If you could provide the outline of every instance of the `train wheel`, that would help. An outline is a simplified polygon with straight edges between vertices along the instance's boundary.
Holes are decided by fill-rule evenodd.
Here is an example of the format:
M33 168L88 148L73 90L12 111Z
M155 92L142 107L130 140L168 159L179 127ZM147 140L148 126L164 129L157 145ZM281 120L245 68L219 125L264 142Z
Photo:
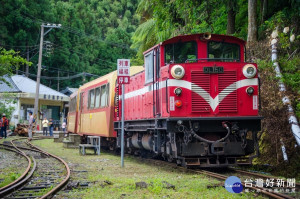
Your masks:
M168 163L169 162L173 162L174 161L174 157L173 159L172 155L168 155L167 158Z

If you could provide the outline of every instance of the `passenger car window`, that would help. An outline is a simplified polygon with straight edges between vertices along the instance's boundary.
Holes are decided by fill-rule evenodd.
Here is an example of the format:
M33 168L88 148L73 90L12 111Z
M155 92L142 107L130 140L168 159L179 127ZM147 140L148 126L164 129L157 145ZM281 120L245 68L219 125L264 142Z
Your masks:
M93 89L89 91L89 108L92 109L94 108L95 102L95 98L94 91L96 90Z
M193 62L197 61L197 44L195 41L192 41L188 42L181 42L169 44L165 45L165 62L166 64L171 63L184 63L188 60L195 61Z
M108 84L106 85L102 85L101 88L101 101L100 106L102 107L106 107L108 104Z
M214 61L233 62L240 61L240 48L238 44L227 43L223 42L210 41L209 43L208 41L208 55L209 61Z
M95 108L99 108L100 106L100 87L99 87L95 89Z

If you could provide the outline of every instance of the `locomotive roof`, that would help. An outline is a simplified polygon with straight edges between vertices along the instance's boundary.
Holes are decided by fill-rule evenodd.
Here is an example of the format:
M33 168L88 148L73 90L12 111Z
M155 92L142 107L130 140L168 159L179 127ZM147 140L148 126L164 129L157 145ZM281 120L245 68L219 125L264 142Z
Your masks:
M184 35L180 35L169 39L162 42L162 44L169 43L175 41L186 39L201 39L205 33L201 33L199 34ZM233 36L225 35L215 34L211 34L211 38L208 40L207 41L216 39L219 40L219 39L224 40L233 41L245 44L246 42L243 40Z
M176 36L162 42L160 44L161 45L178 42L178 41L182 41L197 40L202 39L204 34L207 34L205 33L199 33L201 34L196 34L182 35ZM211 38L207 40L203 39L203 41L218 40L218 41L229 42L236 42L241 44L244 45L247 43L243 40L233 36L216 34L211 34ZM157 44L144 52L143 54L145 54L149 52L151 50L159 45L159 44Z

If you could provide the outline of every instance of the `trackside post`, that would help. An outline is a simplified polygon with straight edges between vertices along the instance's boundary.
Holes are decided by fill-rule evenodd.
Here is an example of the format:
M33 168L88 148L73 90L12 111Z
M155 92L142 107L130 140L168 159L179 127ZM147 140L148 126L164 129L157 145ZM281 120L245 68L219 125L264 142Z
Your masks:
M118 59L117 62L118 77L117 77L119 86L120 85L122 85L122 106L121 115L122 113L121 122L121 167L124 167L124 114L125 102L124 104L125 98L125 88L124 84L129 84L130 82L130 60L128 59Z

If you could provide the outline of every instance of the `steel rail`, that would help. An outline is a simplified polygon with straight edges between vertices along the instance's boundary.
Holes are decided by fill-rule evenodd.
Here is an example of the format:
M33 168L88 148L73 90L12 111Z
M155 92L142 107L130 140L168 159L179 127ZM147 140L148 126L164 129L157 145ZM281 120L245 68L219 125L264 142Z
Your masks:
M41 152L38 150L29 148L23 147L18 146L19 149L28 150L36 152ZM0 144L0 146L8 147L13 148L15 148L11 145L5 144ZM19 154L19 151L18 152Z
M249 187L247 188L249 188L260 192L273 198L280 199L294 199L294 198L285 194L278 193L274 193L268 192L262 188L256 187L251 187L253 186ZM203 174L211 176L222 180L225 180L229 177L227 176L212 172L203 170L198 170L186 169L193 172L194 172ZM245 187L245 183L242 182L241 184Z
M64 186L68 181L70 177L70 169L68 165L64 160L59 157L49 153L35 146L31 143L27 141L28 145L40 151L43 153L56 159L63 163L67 171L67 175L64 180L55 187L50 191L44 195L40 197L41 199L50 198ZM35 140L40 140L38 139L32 139Z
M139 160L144 162L148 162L153 164L162 166L162 165L170 167L179 169L180 170L187 171L192 173L196 173L212 177L220 180L224 180L224 181L229 177L218 173L210 172L211 171L201 170L189 169L184 167L178 166L174 163L167 162L160 160L146 159L140 158ZM294 198L288 195L279 193L272 193L267 191L262 188L256 187L248 187L251 189L258 191L262 194L263 194L272 198L279 199L294 199ZM243 183L242 184L245 188L245 183Z
M274 178L275 179L279 177L264 175L265 174L261 174L249 171L246 171L234 168L229 168L231 169L238 173L240 173L250 175L257 177L263 178L266 179ZM300 183L297 183L296 181L295 185L298 190L300 190Z
M17 151L27 159L28 163L28 165L26 169L20 177L14 181L7 185L1 188L0 189L0 197L1 197L8 194L8 193L22 184L26 182L27 179L26 176L30 176L28 174L30 170L32 163L32 162L29 156L26 155L23 151L19 150L13 142L15 140L11 140L11 143L12 145L16 150ZM19 139L14 139L17 140ZM33 174L33 171L32 172Z

